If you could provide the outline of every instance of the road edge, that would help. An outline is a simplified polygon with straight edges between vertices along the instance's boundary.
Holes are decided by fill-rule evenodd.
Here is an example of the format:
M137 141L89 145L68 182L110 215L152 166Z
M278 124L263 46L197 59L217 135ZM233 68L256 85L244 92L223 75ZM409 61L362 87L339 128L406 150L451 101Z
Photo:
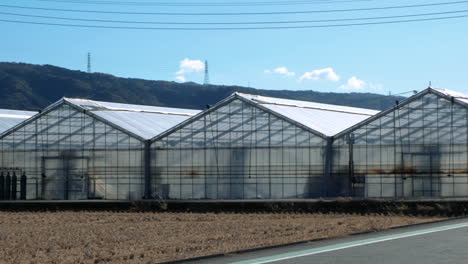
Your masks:
M186 262L191 261L195 261L214 258L226 256L246 253L264 250L273 249L281 247L290 246L309 243L313 242L317 242L332 239L336 239L374 233L384 232L392 230L402 229L407 228L430 224L434 224L457 220L465 218L468 218L468 216L460 216L458 217L448 218L429 222L406 225L393 227L383 230L375 231L365 231L353 233L341 236L326 238L322 238L306 240L276 245L253 248L233 251L231 252L214 254L210 255L196 257L171 261L159 262L157 263L164 264L177 264Z

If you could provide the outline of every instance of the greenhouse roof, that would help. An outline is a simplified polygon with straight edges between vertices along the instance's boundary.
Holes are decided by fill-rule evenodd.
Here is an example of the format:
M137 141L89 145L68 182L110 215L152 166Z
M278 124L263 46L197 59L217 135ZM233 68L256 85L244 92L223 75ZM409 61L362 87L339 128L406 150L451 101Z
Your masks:
M197 114L201 110L195 110L174 108L126 104L105 102L83 99L64 98L64 100L87 111L140 137L145 139L149 139L154 137L174 126Z
M0 109L0 133L2 133L34 115L38 113L36 112L30 111L10 110L4 109Z
M468 107L468 95L454 91L440 88L434 88L430 87L423 90L418 93L407 98L401 102L394 106L373 116L373 117L366 120L344 130L336 136L339 137L348 133L370 122L388 114L389 113L398 109L402 106L411 102L415 100L420 97L430 93L437 95L448 100L454 99L455 102L457 102L465 107Z
M465 94L450 90L438 88L428 88L447 96L452 97L466 104L468 104L468 95L466 94Z
M301 124L326 136L332 136L380 112L375 110L335 105L326 104L311 102L276 98L239 93L234 93L237 95L254 103L270 110Z

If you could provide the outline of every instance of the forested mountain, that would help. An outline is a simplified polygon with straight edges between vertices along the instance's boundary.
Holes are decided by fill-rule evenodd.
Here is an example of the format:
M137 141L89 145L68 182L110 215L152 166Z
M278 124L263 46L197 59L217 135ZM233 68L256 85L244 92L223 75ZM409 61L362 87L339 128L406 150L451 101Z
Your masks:
M292 99L295 99L376 109L385 109L394 104L396 99L401 101L401 97L387 96L369 93L325 93L310 91L262 90L237 86L211 85L202 85L194 83L180 83L165 81L154 81L139 79L116 77L108 74L96 73L89 73L47 65L35 65L20 63L0 63L0 91L2 95L0 102L0 108L12 109L39 110L63 97L82 98L116 102L174 107L202 109L208 104L214 104L236 91L240 92Z

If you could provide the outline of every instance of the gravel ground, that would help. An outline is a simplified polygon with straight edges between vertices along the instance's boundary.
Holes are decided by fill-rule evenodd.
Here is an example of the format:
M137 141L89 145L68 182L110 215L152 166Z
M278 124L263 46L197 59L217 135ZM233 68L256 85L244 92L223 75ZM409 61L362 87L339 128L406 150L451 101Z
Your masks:
M353 233L367 231L376 231L398 226L426 222L443 219L442 217L420 217L371 215L317 214L227 213L154 213L110 212L0 212L0 263L154 263L246 249L313 239L341 236Z

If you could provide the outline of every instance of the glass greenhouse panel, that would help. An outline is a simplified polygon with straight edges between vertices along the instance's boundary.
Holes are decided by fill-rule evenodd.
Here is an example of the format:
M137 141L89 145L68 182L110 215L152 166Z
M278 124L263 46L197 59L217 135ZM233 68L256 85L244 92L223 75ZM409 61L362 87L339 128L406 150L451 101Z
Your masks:
M426 93L398 107L384 115L351 131L335 140L334 145L333 175L348 183L348 194L353 196L387 198L459 197L468 197L468 149L467 112L466 107L432 93Z
M0 109L0 133L3 133L8 130L19 124L29 118L38 113L36 112L28 111L16 110Z
M233 100L193 120L152 144L152 182L155 195L167 199L258 199L319 197L322 193L322 181L323 177L326 140L284 120L268 112L237 99Z
M17 174L15 199L24 194L26 199L43 199L47 200L62 199L76 200L87 199L141 199L143 195L143 146L142 142L116 129L63 102L44 114L2 137L0 143L2 148L1 157L1 181L5 182L7 175ZM26 178L25 188L20 178L23 174Z

